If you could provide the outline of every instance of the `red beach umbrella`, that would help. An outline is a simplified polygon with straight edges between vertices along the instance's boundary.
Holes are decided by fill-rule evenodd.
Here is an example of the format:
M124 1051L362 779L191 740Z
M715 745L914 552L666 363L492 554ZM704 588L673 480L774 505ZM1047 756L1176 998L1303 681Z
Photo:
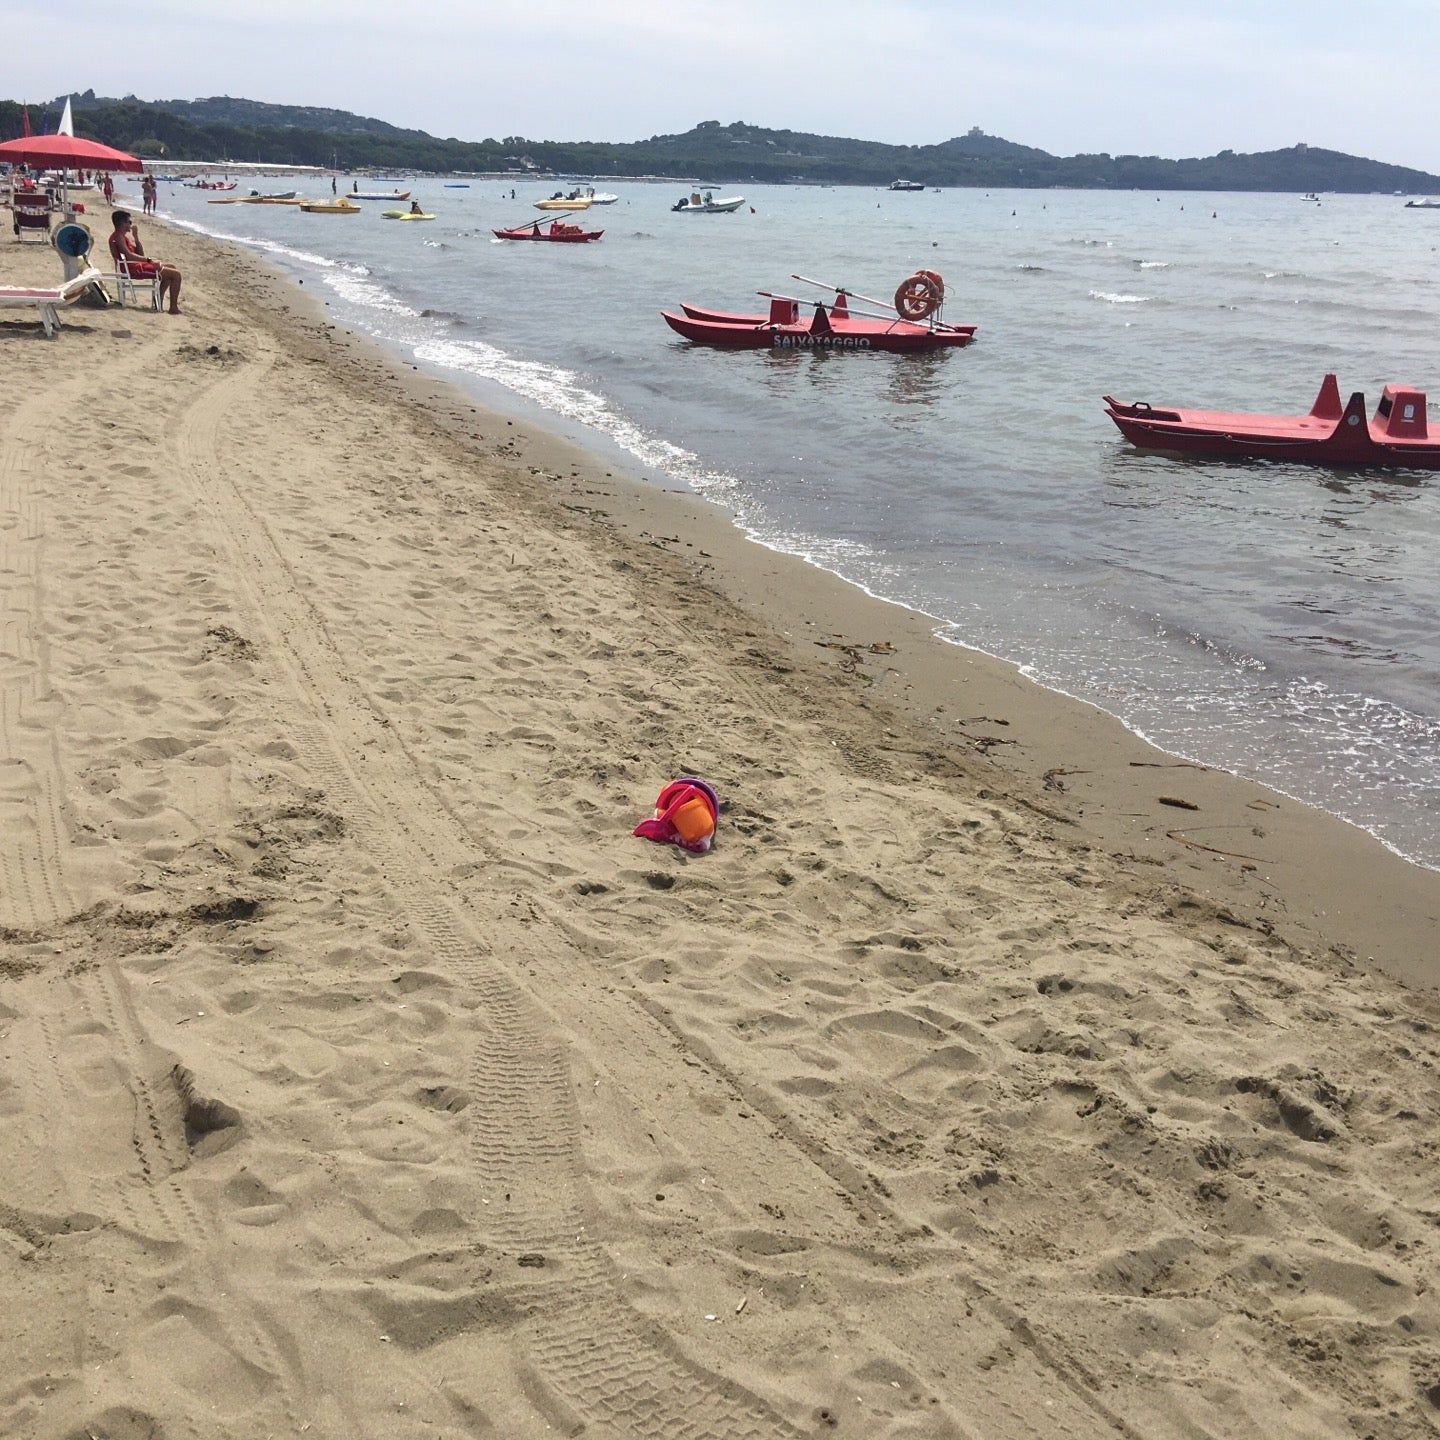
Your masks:
M140 159L120 150L78 137L62 135L24 137L0 143L0 164L26 165L40 169L143 172L143 165Z

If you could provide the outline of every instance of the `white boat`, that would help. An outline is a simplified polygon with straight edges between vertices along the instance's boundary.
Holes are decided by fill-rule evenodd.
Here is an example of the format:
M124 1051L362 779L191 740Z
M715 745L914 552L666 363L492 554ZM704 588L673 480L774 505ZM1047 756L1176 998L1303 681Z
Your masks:
M917 182L904 179L896 179L887 188L892 191L905 191L922 192L927 188L923 182Z
M597 192L593 186L586 184L577 187L571 194L571 198L581 198L588 199L591 205L606 205L615 203L620 199L618 195L607 192Z
M353 201L395 201L408 200L411 195L411 191L373 192L364 192L353 190L345 197Z
M670 207L674 213L731 213L738 210L745 202L744 196L726 197L716 200L710 191L701 192L697 191Z

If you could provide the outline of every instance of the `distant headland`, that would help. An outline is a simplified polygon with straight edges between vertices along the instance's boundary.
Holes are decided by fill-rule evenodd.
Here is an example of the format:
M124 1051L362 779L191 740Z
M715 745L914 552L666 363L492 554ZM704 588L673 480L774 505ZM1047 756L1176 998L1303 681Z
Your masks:
M538 141L516 136L470 141L435 136L339 110L222 97L144 102L132 96L109 99L88 91L73 98L76 132L146 157L173 161L256 162L355 170L551 173L615 176L693 175L722 182L884 184L903 177L925 187L1068 188L1118 190L1219 190L1363 193L1440 193L1440 176L1304 144L1255 154L1225 150L1209 157L1180 159L1107 153L1061 156L973 130L938 144L910 146L706 121L683 133L624 143ZM0 140L22 133L21 103L0 100ZM49 106L29 105L29 121L36 131L55 124L65 97Z

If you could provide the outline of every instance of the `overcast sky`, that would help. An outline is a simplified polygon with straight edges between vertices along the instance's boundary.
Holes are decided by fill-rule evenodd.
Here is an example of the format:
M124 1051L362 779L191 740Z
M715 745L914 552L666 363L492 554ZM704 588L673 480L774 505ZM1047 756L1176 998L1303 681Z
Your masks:
M1199 155L1310 143L1440 172L1433 79L1440 56L1440 2L1408 0L1361 6L1350 0L1212 0L1208 3L916 0L471 0L234 0L224 5L197 0L0 0L0 29L11 57L0 95L45 100L70 89L174 99L216 94L340 107L445 136L631 140L685 129L706 118L906 143L936 142L976 126L1061 154L1090 151Z

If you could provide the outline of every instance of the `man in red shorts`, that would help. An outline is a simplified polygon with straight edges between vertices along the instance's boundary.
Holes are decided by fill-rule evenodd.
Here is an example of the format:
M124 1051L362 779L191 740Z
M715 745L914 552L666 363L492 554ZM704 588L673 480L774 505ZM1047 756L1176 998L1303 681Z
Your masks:
M135 229L130 212L117 209L112 216L113 230L108 242L110 252L117 265L123 256L131 274L138 278L149 278L158 275L160 280L159 297L162 305L169 294L169 314L179 314L178 301L182 280L179 270L172 266L147 258Z

